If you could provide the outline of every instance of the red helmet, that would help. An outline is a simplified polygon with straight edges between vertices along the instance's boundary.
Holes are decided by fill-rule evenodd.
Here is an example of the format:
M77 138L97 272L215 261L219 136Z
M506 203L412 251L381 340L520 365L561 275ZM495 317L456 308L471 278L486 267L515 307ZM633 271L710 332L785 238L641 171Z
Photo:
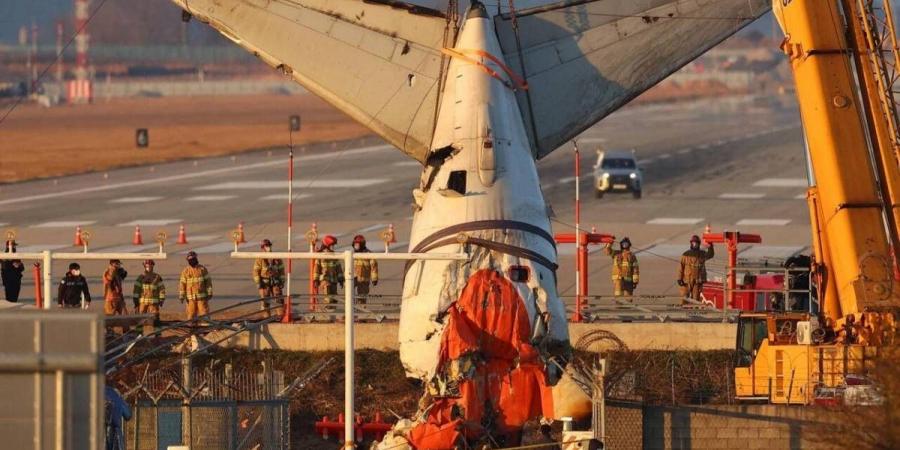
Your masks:
M696 235L693 235L690 240L691 243L695 242L700 243L701 241L700 237Z
M353 244L360 244L364 246L366 244L366 240L364 236L362 235L355 235L353 239Z
M329 247L334 245L337 244L337 240L334 236L330 235L326 235L323 239L323 241L322 242L324 246Z
M143 265L145 266L149 265L150 266L155 266L155 264L154 260L150 259L148 259L143 261Z
M268 239L263 239L261 242L261 243L260 247L263 248L267 246L270 247L272 247L272 242Z

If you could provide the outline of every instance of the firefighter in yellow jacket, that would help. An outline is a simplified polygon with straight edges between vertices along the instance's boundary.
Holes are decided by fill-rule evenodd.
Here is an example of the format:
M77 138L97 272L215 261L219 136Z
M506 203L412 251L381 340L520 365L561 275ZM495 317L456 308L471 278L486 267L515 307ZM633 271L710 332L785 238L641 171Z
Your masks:
M154 323L158 322L160 314L160 310L163 306L166 295L166 290L162 278L158 273L154 272L155 262L151 259L143 261L144 272L138 276L135 281L132 298L136 308L140 314L154 314Z
M273 300L283 306L284 302L283 293L283 289L285 282L285 270L283 261L281 259L257 258L254 263L252 272L253 280L258 289L259 295L263 301L261 307L264 310L268 311ZM264 239L261 243L261 249L265 252L272 252L272 242L268 239ZM281 308L277 308L273 311L275 315L281 315Z
M333 304L337 303L336 297L338 284L343 288L344 280L343 268L339 260L331 259L317 259L315 263L314 278L318 286L318 292L325 294L324 298L326 311L334 311ZM323 239L322 244L318 251L322 253L333 253L333 247L337 244L337 240L334 236L326 235Z
M187 320L195 320L198 315L202 316L208 314L208 301L212 299L213 293L212 283L208 271L204 266L199 264L197 253L191 250L187 255L188 266L184 268L180 275L179 288L179 300L183 303L187 302L186 312L187 316Z
M687 304L686 298L690 298L696 301L700 301L703 284L707 281L707 274L705 262L714 257L714 249L712 244L708 242L706 251L700 249L701 243L699 236L695 235L690 239L690 249L684 252L681 258L676 281L681 290L683 299L682 304Z
M377 260L358 257L354 259L354 284L356 292L356 301L361 304L365 304L370 291L370 286L377 286L378 282L378 265ZM364 236L360 235L356 235L353 239L353 245L355 253L370 253L370 251L366 246L366 240Z
M631 250L631 242L628 237L624 237L620 242L620 250L613 250L611 242L607 244L604 250L607 256L611 256L613 262L612 267L612 280L614 288L614 296L619 297L624 296L629 297L633 296L634 291L637 287L639 282L639 266L638 261L635 255Z

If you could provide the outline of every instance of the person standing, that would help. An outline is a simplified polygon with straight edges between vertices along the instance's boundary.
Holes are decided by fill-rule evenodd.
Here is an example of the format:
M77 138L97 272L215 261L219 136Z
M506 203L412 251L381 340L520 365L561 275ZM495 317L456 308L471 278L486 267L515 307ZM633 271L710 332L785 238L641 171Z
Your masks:
M62 308L77 308L82 307L86 309L90 306L91 298L87 282L85 278L81 273L79 264L74 262L69 265L69 269L60 282L58 289L58 306ZM82 297L85 303L82 306Z
M612 272L611 276L613 284L615 297L632 297L635 289L637 288L639 281L639 266L638 261L635 255L631 250L631 242L628 237L624 237L620 242L620 250L612 250L612 243L608 243L604 249L606 255L611 256L613 264L611 268Z
M317 259L315 264L314 275L315 280L318 284L318 292L325 294L324 298L326 311L334 311L334 306L337 302L335 297L337 293L337 288L339 284L343 287L344 280L343 269L339 260L331 259ZM337 239L331 235L326 235L323 240L318 252L323 253L334 253L333 247L337 244Z
M140 314L150 314L154 315L154 324L158 324L160 315L160 310L163 306L165 300L166 290L161 276L154 271L155 263L151 258L143 262L144 271L136 278L133 291L133 301L137 308Z
M123 290L123 282L127 275L127 271L123 268L120 260L116 259L109 260L109 265L102 277L104 290L104 311L106 315L124 315L126 312Z
M700 249L701 243L699 236L695 235L690 238L690 249L684 252L681 258L676 281L681 290L682 298L683 296L682 305L686 304L689 297L698 303L701 299L702 286L707 280L706 261L714 257L714 249L712 243L708 243L705 251Z
M365 304L370 291L370 286L377 286L378 282L378 265L377 260L357 257L354 260L354 282L356 298L355 301L361 304ZM353 239L353 245L355 253L371 253L367 247L365 237L361 235L356 235Z
M105 450L126 450L125 435L123 425L123 421L129 421L132 417L131 409L118 392L117 390L110 386L105 386L105 409L106 441Z
M17 303L21 288L21 280L23 276L24 266L21 260L17 259L7 260L0 260L0 278L4 287L6 301ZM17 245L14 240L7 240L5 244L5 253L15 253Z
M181 303L187 303L186 310L187 320L195 320L198 316L202 316L209 313L208 302L212 299L213 291L211 279L207 269L199 263L197 252L189 251L186 258L188 266L184 268L180 275L179 288L179 299Z
M281 259L257 258L254 263L252 272L253 280L257 286L260 298L263 300L261 306L262 310L269 311L272 300L283 306L284 302L283 293L283 289L285 281L285 273L284 264ZM264 239L261 243L261 249L265 252L272 252L272 242L268 239ZM276 316L280 316L282 312L281 308L276 308L274 312Z

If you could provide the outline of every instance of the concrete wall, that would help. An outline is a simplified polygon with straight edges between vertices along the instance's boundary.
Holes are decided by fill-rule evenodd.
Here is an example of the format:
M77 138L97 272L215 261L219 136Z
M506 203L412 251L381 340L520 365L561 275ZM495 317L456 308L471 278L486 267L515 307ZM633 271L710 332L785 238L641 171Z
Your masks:
M631 350L713 350L734 348L736 328L735 324L715 323L615 323L593 324L570 324L570 334L573 343L590 330L602 329L615 333ZM270 324L253 333L244 333L227 341L224 345L255 350L274 349L301 351L343 351L344 323L300 323L295 324ZM389 351L398 349L398 324L394 322L381 323L362 323L355 326L355 348L360 349L369 349Z
M719 449L829 449L837 447L825 443L821 436L821 430L828 425L826 411L808 407L777 405L726 405L704 406L644 406L637 404L610 402L607 412L607 440L608 448L620 450Z

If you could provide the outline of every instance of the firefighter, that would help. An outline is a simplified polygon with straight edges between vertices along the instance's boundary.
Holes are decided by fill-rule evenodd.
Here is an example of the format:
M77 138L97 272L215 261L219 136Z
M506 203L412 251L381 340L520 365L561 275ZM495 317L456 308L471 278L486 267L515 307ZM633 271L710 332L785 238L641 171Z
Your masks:
M123 290L123 282L127 275L127 271L123 268L120 260L116 259L109 260L109 265L102 277L104 292L104 311L106 315L124 315L126 312Z
M16 259L10 260L0 260L0 278L4 287L5 295L5 299L10 302L17 302L21 288L21 282L24 266L21 260ZM17 245L14 240L7 240L5 246L5 253L15 253Z
M209 314L208 303L213 297L213 289L211 279L209 274L207 268L199 264L197 252L189 251L186 257L188 265L181 273L179 283L179 299L181 303L187 302L186 310L187 320L194 320L199 316Z
M69 269L62 279L58 288L58 306L62 308L77 308L81 307L86 309L90 306L91 298L87 282L84 276L81 276L80 265L74 262L69 265ZM84 301L84 305L82 306L82 297Z
M334 311L334 304L337 303L336 297L338 284L343 288L344 280L343 268L339 260L331 259L317 259L315 265L314 274L314 278L318 285L318 292L326 294L324 298L326 305L325 307L326 311ZM318 252L327 253L334 253L333 247L337 244L337 239L331 235L326 235L323 240Z
M361 304L365 304L370 291L370 284L377 287L378 281L378 265L376 260L357 258L354 261L354 281L356 300ZM353 237L353 245L355 253L370 253L370 251L366 246L366 238L360 234Z
M285 279L285 272L283 260L279 259L257 258L254 263L252 272L253 280L258 289L259 295L262 300L261 308L266 311L269 311L271 299L274 298L277 303L283 306L285 300L282 296ZM264 239L261 243L261 249L265 252L272 252L272 242L268 239ZM281 308L276 308L275 315L282 315Z
M613 262L612 267L612 278L614 289L614 296L619 297L623 296L632 297L635 289L637 288L639 281L639 266L638 261L635 255L631 250L631 242L628 237L624 237L620 242L620 250L612 250L612 242L606 245L604 250L607 256L611 256Z
M689 298L695 301L700 301L703 284L707 281L706 261L714 257L714 249L712 244L708 243L705 251L700 249L701 243L699 236L695 235L690 238L690 249L684 252L681 258L676 281L681 290L682 298L683 296L682 305L687 304L687 299Z
M140 314L154 314L154 325L158 324L160 315L160 310L164 304L166 294L166 290L162 278L158 273L154 272L155 263L152 259L148 259L143 262L144 272L139 275L135 281L133 292L133 301Z

